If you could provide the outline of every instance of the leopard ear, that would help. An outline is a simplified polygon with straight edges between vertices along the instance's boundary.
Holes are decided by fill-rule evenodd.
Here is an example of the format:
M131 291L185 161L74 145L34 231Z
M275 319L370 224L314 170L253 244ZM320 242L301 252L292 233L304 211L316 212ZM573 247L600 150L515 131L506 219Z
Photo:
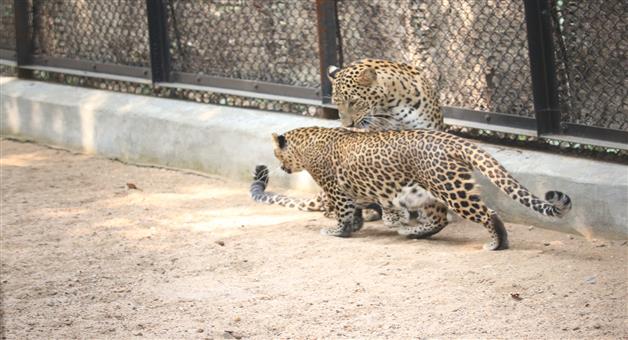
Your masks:
M274 142L276 148L282 149L285 148L286 144L286 141L285 136L281 135L277 135L276 133L272 133L273 142Z
M327 70L327 74L329 79L332 83L335 81L337 72L341 69L333 65L330 65Z
M359 72L356 78L356 83L357 81L358 85L365 86L369 86L377 79L377 75L375 70L374 69L370 67L366 67L360 71Z

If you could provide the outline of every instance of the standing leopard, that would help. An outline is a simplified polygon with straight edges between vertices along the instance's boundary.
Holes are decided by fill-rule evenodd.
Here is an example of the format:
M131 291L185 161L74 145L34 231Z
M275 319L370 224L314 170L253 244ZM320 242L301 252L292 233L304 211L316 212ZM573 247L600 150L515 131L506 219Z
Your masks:
M320 231L326 235L347 237L362 227L363 222L361 209L368 203L377 202L385 209L400 211L405 215L398 233L416 238L422 238L432 234L442 226L426 217L418 227L407 224L408 214L436 201L443 203L462 218L484 225L491 235L491 241L483 247L488 250L499 250L508 248L507 232L497 214L483 203L472 175L472 170L476 169L512 199L545 216L562 217L571 209L571 199L566 195L557 191L546 192L545 201L533 195L515 179L491 155L465 139L441 131L417 130L370 132L355 132L340 128L329 128L311 127L292 130L282 135L273 134L274 154L281 164L281 168L288 173L306 170L324 191L337 216L338 226Z
M328 76L332 84L332 102L337 105L342 126L353 129L365 131L404 130L423 128L443 131L445 127L441 110L436 93L423 77L419 69L413 66L401 63L383 60L365 59L354 63L342 69L332 66L328 70ZM279 194L265 192L268 181L268 170L264 167L257 167L250 191L252 198L257 202L297 208L306 211L325 211L326 216L333 217L332 207L328 205L324 194L320 193L311 199L299 199ZM435 204L425 206L422 212L437 217L443 224L447 223L445 206L437 202ZM383 214L384 223L393 227L399 218L398 214L392 212ZM371 213L368 220L377 219L379 215Z

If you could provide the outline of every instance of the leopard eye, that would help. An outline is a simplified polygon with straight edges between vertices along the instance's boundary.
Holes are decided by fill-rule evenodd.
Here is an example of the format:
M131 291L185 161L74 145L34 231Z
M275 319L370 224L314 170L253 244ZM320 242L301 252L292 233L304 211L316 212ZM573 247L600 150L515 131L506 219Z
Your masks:
M355 106L355 105L357 102L357 100L350 100L348 103L349 106Z

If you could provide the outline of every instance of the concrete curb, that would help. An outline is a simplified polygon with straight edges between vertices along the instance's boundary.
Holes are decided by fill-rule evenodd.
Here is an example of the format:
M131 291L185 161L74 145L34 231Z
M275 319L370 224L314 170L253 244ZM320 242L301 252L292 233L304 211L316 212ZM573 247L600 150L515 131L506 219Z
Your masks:
M90 153L96 153L130 162L156 164L206 172L246 181L250 180L252 170L256 164L267 164L272 168L278 165L273 156L270 136L272 132L283 132L302 126L338 126L338 122L277 113L133 95L2 77L0 94L1 108L0 133L5 136L15 136ZM517 178L538 196L551 189L557 189L570 195L574 205L573 211L564 220L555 220L541 217L510 200L485 179L478 176L483 187L483 197L506 221L524 223L594 237L623 239L628 237L628 170L626 166L533 151L487 145L482 146L494 156ZM278 171L272 173L271 186L292 188L312 192L318 189L306 173L288 176Z

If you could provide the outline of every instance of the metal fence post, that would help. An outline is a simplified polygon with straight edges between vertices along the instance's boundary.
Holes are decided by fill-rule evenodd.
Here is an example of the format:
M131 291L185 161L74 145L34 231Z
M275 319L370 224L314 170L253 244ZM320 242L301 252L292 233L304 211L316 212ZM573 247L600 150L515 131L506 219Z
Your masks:
M28 1L20 0L14 0L14 19L15 27L16 49L16 54L17 74L19 78L31 78L34 71L21 68L19 67L31 64L32 52L32 42L29 24Z
M164 0L146 0L148 23L151 67L152 77L153 83L168 82L170 78L170 55L168 37L166 10L166 5Z
M319 56L321 91L321 96L323 104L327 104L331 103L332 87L327 75L327 68L331 65L342 66L338 64L338 45L337 38L339 29L336 12L336 0L316 0L317 19ZM329 108L323 108L321 116L325 118L333 118L337 117L337 111Z
M554 53L551 18L550 0L524 0L529 54L536 121L538 134L560 133L560 113L557 80L554 59Z

